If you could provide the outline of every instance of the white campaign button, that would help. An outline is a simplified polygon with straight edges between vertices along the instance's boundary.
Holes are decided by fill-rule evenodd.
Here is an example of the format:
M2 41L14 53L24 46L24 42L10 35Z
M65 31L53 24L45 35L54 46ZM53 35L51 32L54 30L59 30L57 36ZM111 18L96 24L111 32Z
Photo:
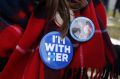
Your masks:
M93 22L89 19L85 17L79 17L77 18L76 18L71 22L70 27L70 33L73 38L74 39L80 42L85 42L91 39L93 36L95 32L95 28Z

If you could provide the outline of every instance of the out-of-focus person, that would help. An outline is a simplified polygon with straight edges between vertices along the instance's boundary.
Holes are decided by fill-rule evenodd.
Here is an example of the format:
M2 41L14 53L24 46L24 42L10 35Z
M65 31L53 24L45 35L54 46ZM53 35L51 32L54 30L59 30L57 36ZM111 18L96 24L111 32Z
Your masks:
M119 11L119 15L120 13L120 0L117 0L114 7L113 13L113 17L117 16L116 15L116 10L118 10Z

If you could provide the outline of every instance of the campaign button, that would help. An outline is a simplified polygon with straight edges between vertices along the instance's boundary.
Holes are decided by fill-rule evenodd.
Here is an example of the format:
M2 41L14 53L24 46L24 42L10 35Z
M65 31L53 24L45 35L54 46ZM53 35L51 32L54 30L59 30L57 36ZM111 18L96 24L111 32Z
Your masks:
M72 37L74 39L80 42L85 42L91 39L93 36L95 32L95 28L93 23L89 18L83 17L80 17L76 18L71 22L70 27L70 34Z
M39 53L42 60L44 64L48 66L49 68L54 69L61 69L66 67L67 66L68 66L72 59L73 53L73 47L71 42L67 36L63 38L61 38L60 33L56 31L52 31L54 32L50 32L44 36L41 40L39 47Z

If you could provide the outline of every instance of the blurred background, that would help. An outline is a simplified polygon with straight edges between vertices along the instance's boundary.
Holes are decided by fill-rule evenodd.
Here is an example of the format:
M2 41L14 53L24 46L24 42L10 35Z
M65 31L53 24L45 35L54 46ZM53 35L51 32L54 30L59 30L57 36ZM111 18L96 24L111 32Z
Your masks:
M120 46L120 0L103 0L104 5L105 5L107 16L107 24L108 28L107 29L113 43L115 44L119 44Z

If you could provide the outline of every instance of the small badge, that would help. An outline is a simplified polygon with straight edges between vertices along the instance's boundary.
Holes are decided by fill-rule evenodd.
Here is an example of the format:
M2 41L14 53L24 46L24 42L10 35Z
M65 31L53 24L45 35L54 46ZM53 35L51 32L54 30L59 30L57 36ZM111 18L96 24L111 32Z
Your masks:
M89 19L85 17L77 17L79 18L75 18L71 23L70 28L70 33L73 38L74 39L80 42L85 42L91 39L93 36L95 32L95 28L93 22Z
M61 69L69 65L69 64L72 59L73 53L73 49L72 44L68 37L64 37L63 40L60 36L60 33L56 31L52 31L54 32L51 32L45 35L42 39L39 46L39 53L42 60L44 64L48 66L49 68L54 69Z

